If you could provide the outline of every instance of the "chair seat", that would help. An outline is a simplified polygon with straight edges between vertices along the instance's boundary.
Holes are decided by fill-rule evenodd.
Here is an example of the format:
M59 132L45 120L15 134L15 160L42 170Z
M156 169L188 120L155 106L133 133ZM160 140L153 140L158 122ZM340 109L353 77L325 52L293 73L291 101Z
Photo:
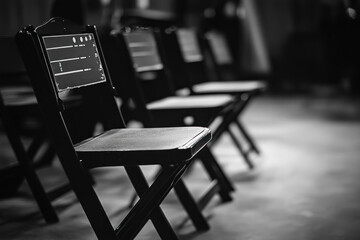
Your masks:
M243 93L256 92L260 91L265 90L266 86L266 83L262 81L226 81L222 82L207 82L194 85L192 88L195 93L202 94L239 94Z
M105 166L123 166L144 164L149 165L153 164L168 165L176 164L185 160L190 159L211 140L211 133L209 129L201 127L182 127L180 128L167 128L123 129L114 129L92 138L84 141L76 145L75 149L85 168L89 168Z
M229 95L209 95L205 96L188 96L184 97L180 96L175 96L169 97L147 104L147 109L152 110L168 110L191 109L195 110L200 109L217 108L221 107L222 108L227 105L233 102L233 97Z

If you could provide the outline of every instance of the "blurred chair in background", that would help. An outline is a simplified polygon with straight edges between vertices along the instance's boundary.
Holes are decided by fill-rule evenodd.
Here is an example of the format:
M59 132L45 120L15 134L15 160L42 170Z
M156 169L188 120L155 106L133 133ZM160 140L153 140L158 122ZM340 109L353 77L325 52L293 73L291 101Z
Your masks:
M6 57L2 58L0 66L1 81L0 85L0 119L17 161L12 163L9 167L2 168L1 181L1 195L8 196L15 194L20 184L17 180L25 178L46 222L50 223L57 222L59 219L51 202L72 189L67 182L58 186L52 186L52 189L46 192L36 172L39 168L43 168L52 164L55 156L55 150L48 136L38 104L31 86L24 66L16 46L14 38L10 37L0 37L0 43L1 51Z
M103 44L108 61L111 76L117 89L124 89L118 94L122 99L122 109L126 109L128 120L138 120L142 122L145 127L151 127L186 126L186 118L191 118L193 122L187 125L200 126L207 126L224 108L229 106L232 102L231 96L215 96L215 98L207 97L181 97L173 96L166 77L166 73L158 51L156 42L153 33L150 29L135 28L131 30L128 28L123 32L114 32L113 35L112 43ZM213 156L208 148L204 148L198 155L213 182L211 188L199 199L199 207L203 209L215 193L219 193L223 201L226 202L231 200L229 192L235 189Z
M239 81L233 78L232 81L225 81L228 79L222 79L223 74L220 70L232 68L230 66L231 56L222 51L218 57L222 62L223 66L217 67L215 61L212 62L214 74L210 77L209 72L212 71L208 69L206 55L203 51L206 45L210 47L210 42L205 45L204 41L200 41L201 37L198 37L194 29L186 28L170 28L163 31L161 35L161 42L164 49L163 53L168 64L173 82L178 94L203 95L230 94L234 96L235 102L230 112L223 122L219 127L220 131L215 131L213 135L215 143L225 129L228 132L244 158L248 163L252 163L249 156L251 152L260 152L254 141L241 122L239 118L252 97L263 91L266 87L266 83L262 81ZM230 125L234 122L241 132L249 146L248 150L245 150L239 140L231 130ZM222 50L226 49L226 46L221 46ZM211 52L212 57L217 53ZM251 169L254 166L249 165Z

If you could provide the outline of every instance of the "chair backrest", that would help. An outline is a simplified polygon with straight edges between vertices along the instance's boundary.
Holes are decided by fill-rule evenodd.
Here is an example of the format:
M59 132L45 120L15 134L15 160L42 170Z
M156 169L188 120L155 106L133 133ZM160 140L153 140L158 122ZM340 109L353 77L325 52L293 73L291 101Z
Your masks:
M141 31L126 32L123 34L128 48L132 58L135 70L139 73L153 71L162 70L164 67L161 61L155 39L152 33L148 31L143 30Z
M16 37L17 43L25 64L28 73L31 79L35 94L41 108L44 113L45 125L47 125L55 143L62 162L69 163L68 159L73 159L75 163L76 156L71 138L71 133L68 126L71 124L67 120L67 110L71 109L64 100L66 94L71 94L70 90L74 89L78 93L84 96L86 104L84 104L80 111L90 111L93 113L85 115L90 118L95 118L100 115L107 128L124 127L121 115L114 99L112 86L102 54L95 27L82 27L60 18L53 18L44 24L36 28L30 26L25 28L18 33ZM89 122L92 119L82 119Z
M126 121L133 120L141 121L146 126L151 126L153 119L152 115L146 108L147 103L172 95L174 95L174 91L158 47L158 40L152 28L127 27L119 31L113 31L110 37L103 46L106 58L109 60L109 70L112 77L115 88L120 89L119 96L122 100L122 109Z
M160 99L174 94L173 87L165 68L159 50L157 40L152 29L148 28L127 28L122 31L113 34L117 41L118 50L117 54L120 54L122 58L124 58L123 62L130 62L130 69L125 72L128 74L126 77L127 82L132 88L133 95L142 95L145 103Z
M44 47L44 51L49 63L50 63L51 71L55 85L58 92L84 87L90 85L101 83L106 81L106 78L95 42L95 38L93 33L78 33L80 34L58 35L42 36L42 42Z
M214 56L214 60L215 60L217 65L225 65L232 64L233 60L231 55L230 50L226 41L225 35L218 31L210 31L205 34L205 38L209 41L209 46Z
M228 42L224 34L218 30L210 30L205 35L205 39L204 43L205 47L208 52L218 79L227 81L237 79L235 72L236 72L235 67L234 60L231 54Z
M201 51L199 43L195 32L194 29L186 28L181 28L176 31L176 33L179 43L182 54L185 62L190 63L199 62L203 61L203 55Z
M169 28L162 32L161 36L162 42L162 46L164 46L164 53L166 60L169 64L169 70L176 89L187 87L191 89L192 85L210 80L209 79L208 69L206 68L205 57L202 50L203 46L202 42L199 39L194 29L186 28Z

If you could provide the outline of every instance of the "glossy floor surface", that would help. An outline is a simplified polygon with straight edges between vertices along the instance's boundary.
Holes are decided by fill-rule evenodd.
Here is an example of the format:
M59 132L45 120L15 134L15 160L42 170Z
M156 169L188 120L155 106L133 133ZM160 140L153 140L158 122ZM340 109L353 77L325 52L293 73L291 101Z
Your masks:
M229 136L224 135L214 149L214 153L236 186L232 202L220 205L218 197L214 199L204 212L211 226L208 232L197 233L189 221L183 222L186 215L174 194L170 194L161 205L181 239L212 240L315 240L323 239L330 240L360 240L360 101L342 97L286 96L264 96L253 101L241 119L257 141L262 151L261 156L252 155L257 167L254 171L249 171L231 142ZM10 198L0 199L0 239L20 240L25 239L74 239L83 240L95 239L93 232L74 194L70 193L55 201L54 204L60 217L60 222L56 224L45 224L27 187L24 183L18 194ZM123 217L132 192L132 188L123 170L119 168L97 170L94 174L97 183L95 187L114 225ZM185 181L194 196L199 196L209 181L200 164L195 164L193 169L185 175ZM56 161L53 167L39 172L46 185L52 185L63 177L61 169ZM150 222L148 223L136 239L160 239ZM7 154L6 139L1 135L1 145L2 156L11 156L11 152ZM151 166L143 169L149 177L154 170Z

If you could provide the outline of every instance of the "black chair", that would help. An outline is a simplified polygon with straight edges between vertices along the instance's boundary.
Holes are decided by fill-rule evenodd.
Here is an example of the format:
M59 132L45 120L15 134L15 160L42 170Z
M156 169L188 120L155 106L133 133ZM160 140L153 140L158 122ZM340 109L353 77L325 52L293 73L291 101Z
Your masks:
M166 77L166 73L161 58L158 53L155 39L151 29L137 28L132 29L128 28L123 32L113 32L112 42L108 41L103 44L108 59L111 59L109 67L116 89L126 89L123 94L119 94L122 98L122 107L127 113L132 112L133 119L139 120L143 123L145 127L184 126L188 124L195 125L208 126L226 107L230 107L232 103L232 99L229 95L183 97L171 96L171 92ZM217 162L209 149L205 147L198 155L208 173L213 181L208 191L206 191L199 201L199 206L202 210L215 194L219 193L223 202L227 202L232 199L229 193L234 190L232 184ZM186 123L187 118L191 118L191 123Z
M228 94L210 94L199 96L176 96L174 89L172 78L167 68L168 61L162 61L162 57L158 52L164 49L156 47L155 35L162 46L166 43L160 39L159 34L153 34L151 29L142 29L135 27L133 31L131 28L125 28L125 32L122 37L117 32L120 48L119 52L124 51L123 57L129 56L128 59L122 60L123 72L118 74L122 74L127 76L124 88L128 87L128 93L131 93L136 106L136 115L141 115L147 124L152 123L162 126L179 126L189 124L195 124L203 126L210 126L216 118L221 117L220 124L216 125L213 131L213 135L218 137L211 142L218 140L223 132L228 132L244 158L245 162L250 169L254 167L252 162L232 132L229 126L231 122L235 121L239 113L244 107L243 101L241 101ZM126 100L123 109L129 109ZM133 62L133 66L124 67L131 62ZM166 50L170 53L177 50L169 49ZM145 43L146 48L137 46ZM183 71L179 75L186 73L186 69L182 69ZM120 67L114 66L110 69L117 69ZM111 56L112 59L116 59L116 56ZM112 61L113 65L118 61ZM130 35L132 39L127 39ZM134 41L134 44L128 41Z
M194 29L170 27L160 33L160 38L164 51L164 55L168 64L169 72L171 73L175 88L178 94L202 95L217 94L229 94L233 95L235 99L235 103L227 118L219 128L219 131L213 133L213 142L217 141L224 129L230 129L230 124L235 123L249 145L249 149L246 151L240 142L231 130L227 131L251 168L254 168L248 154L252 152L260 153L259 149L250 135L238 118L254 96L264 91L266 87L266 83L262 81L229 81L224 77L226 74L220 74L220 67L216 64L226 65L231 63L231 56L226 54L224 50L227 46L216 46L217 59L219 63L215 62L215 52L209 51L212 61L213 69L209 70L207 66L208 62L203 50L207 47L208 50L214 46L213 42L208 42L197 35ZM220 43L218 38L216 44ZM209 75L209 71L214 74ZM209 34L209 40L212 39Z
M46 222L51 223L58 222L59 220L55 210L51 204L51 201L63 193L60 194L56 193L55 195L51 193L47 194L40 181L36 173L36 169L33 164L33 160L29 158L28 154L24 147L13 119L11 115L7 106L5 106L1 94L0 95L0 117L11 146L14 151L17 160L19 165L16 172L3 170L2 177L7 174L18 174L25 177L36 201L39 207ZM8 176L7 179L13 180L13 176ZM13 182L6 182L5 185L11 185ZM66 185L67 187L65 191L69 191L69 185ZM6 191L3 188L2 191ZM36 101L33 102L36 104ZM55 190L58 191L59 189Z
M16 36L17 42L32 82L35 93L44 116L45 122L53 138L60 160L72 186L96 234L99 239L133 239L149 219L152 221L157 231L162 239L178 239L165 216L160 208L160 204L173 187L187 204L184 205L198 228L209 229L207 223L191 197L181 179L182 175L190 165L195 154L200 151L211 138L211 133L207 128L197 127L167 128L126 129L114 97L114 91L100 47L95 28L78 26L60 18L53 18L43 25L36 28L29 26L20 31ZM123 165L140 199L123 220L119 226L114 230L92 186L85 169ZM95 102L92 111L100 115L105 131L97 136L87 139L74 145L71 139L71 133L67 127L65 116L67 105L62 99L64 94L69 90L74 88L88 96L92 96ZM150 187L141 171L139 165L160 165L162 170Z
M43 127L42 126L41 115L38 107L36 103L36 99L30 84L30 82L18 51L13 37L0 37L0 49L5 57L0 60L0 74L1 78L0 85L0 89L4 103L8 106L7 111L12 115L14 123L20 135L34 138L28 150L31 159L38 155L37 165L48 164L54 158L54 150L51 145L47 144L48 140ZM39 156L40 148L44 147L48 147L41 156Z
M266 91L267 87L267 82L264 80L250 80L241 78L237 73L237 67L230 52L228 41L225 36L225 34L218 30L211 30L203 34L204 52L207 52L211 63L209 65L213 66L216 75L216 79L222 82L222 86L226 89L234 88L238 90L237 94L242 94L242 99L244 104L244 108L249 105L250 100ZM251 149L252 150L259 154L260 150L254 140L238 118L236 124L243 135L250 145ZM218 87L216 83L207 83L207 88L216 88Z
M10 196L16 192L22 181L17 184L12 184L20 179L25 178L46 222L51 223L58 222L59 219L51 202L71 190L70 185L66 182L57 186L52 186L50 190L45 191L36 171L40 168L50 165L54 159L55 151L48 137L43 123L42 116L24 66L17 48L13 37L0 37L0 44L1 51L6 57L2 58L0 66L1 83L0 84L0 118L5 134L6 134L17 161L8 167L2 169L0 180L3 186L1 195ZM29 146L25 147L23 140L24 138L31 139Z

